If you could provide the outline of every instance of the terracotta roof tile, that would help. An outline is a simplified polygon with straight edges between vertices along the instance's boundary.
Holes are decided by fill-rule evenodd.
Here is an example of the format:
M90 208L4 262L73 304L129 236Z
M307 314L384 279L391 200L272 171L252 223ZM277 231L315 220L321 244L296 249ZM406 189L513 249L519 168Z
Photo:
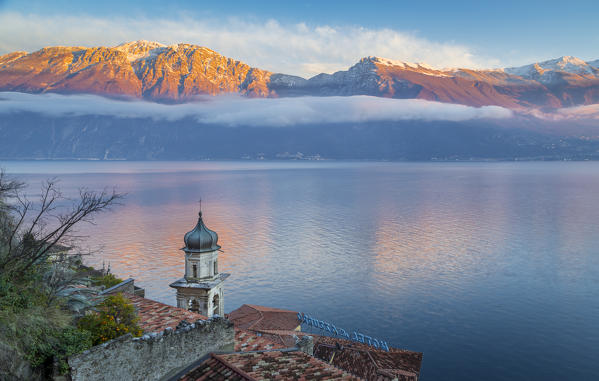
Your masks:
M324 336L314 336L314 356L368 380L388 380L397 379L401 381L416 381L419 377L423 354L418 352L390 348L389 352L376 349L364 344L342 339Z
M297 316L297 312L267 307L246 304L233 311L227 316L230 321L234 323L235 327L243 329L262 330L295 330L300 326Z
M289 312L294 314L297 315L297 312L289 310L281 309L272 307L256 305L248 304L245 305L256 310L263 312Z
M207 320L208 318L202 315L180 308L172 306L131 294L124 295L131 301L135 308L137 313L139 326L143 329L145 333L160 332L169 327L174 329L181 321L185 320L191 323L200 319Z
M288 352L276 351L269 351L267 352L259 352L227 354L215 356L252 377L259 380L360 380L360 378L299 351Z
M365 344L335 337L322 336L311 333L309 335L314 337L314 356L338 368L362 378L370 380L386 380L397 379L403 381L416 381L419 377L423 357L422 353L390 348L389 352L377 349ZM251 331L244 335L260 335L258 340L266 340L278 346L272 348L290 348L295 346L295 336L301 336L309 333L294 330L298 325L297 312L253 305L244 305L227 316L238 330ZM261 344L257 344L255 348L261 348ZM240 348L238 343L235 349Z
M260 331L253 331L260 334L265 338L273 342L280 344L284 348L290 348L296 346L296 341L294 337L295 336L299 337L308 335L311 336L315 336L312 334L299 331L281 330L258 330Z
M209 359L202 363L178 380L183 381L220 381L229 380L233 381L252 380L254 379L252 378L237 369L236 369L215 356L211 355Z
M251 351L263 350L280 349L288 347L283 343L271 340L271 338L255 332L235 328L235 351L239 352L242 351L244 352Z
M262 338L278 343L283 347L295 347L295 340L293 336L311 335L314 339L314 356L339 368L363 378L370 380L390 380L396 378L401 381L416 381L419 376L423 355L422 353L392 348L388 352L376 349L368 345L344 339L318 335L310 333L286 330L262 330L254 334L262 333Z

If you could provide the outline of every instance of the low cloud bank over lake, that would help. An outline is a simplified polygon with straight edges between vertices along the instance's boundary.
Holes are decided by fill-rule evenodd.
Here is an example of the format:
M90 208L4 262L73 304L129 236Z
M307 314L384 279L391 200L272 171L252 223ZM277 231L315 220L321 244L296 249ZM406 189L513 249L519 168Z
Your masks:
M496 106L473 107L414 99L394 99L366 96L351 96L250 99L236 96L202 97L195 102L180 104L163 104L144 101L111 99L93 95L30 94L3 91L0 95L0 113L21 112L33 112L53 116L68 116L101 115L128 118L149 117L156 120L176 121L185 118L193 118L201 123L234 126L249 126L280 127L296 125L332 123L354 123L413 120L436 121L463 121L475 119L503 119L513 116L510 110Z

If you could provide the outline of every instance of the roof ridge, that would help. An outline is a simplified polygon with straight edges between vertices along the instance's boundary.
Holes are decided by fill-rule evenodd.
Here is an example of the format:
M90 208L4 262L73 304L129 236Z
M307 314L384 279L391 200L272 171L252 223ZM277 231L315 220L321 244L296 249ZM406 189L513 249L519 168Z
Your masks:
M255 308L250 305L248 305L260 314L260 319L257 320L248 327L248 329L250 329L255 325L260 322L264 319L264 316L260 310Z
M259 381L254 378L242 370L227 361L219 355L212 353L211 352L211 357L236 373L245 379L249 381Z
M253 332L264 333L266 334L279 335L282 333L287 333L291 335L295 334L310 336L323 336L317 334L300 331L291 330L279 329L252 329Z
M249 304L243 304L250 307L258 311L262 311L258 308L264 308L266 309L265 312L290 312L297 313L297 311L282 309L274 307L265 306L261 305Z
M275 334L276 338L277 336L278 338L283 345L285 345L285 342L283 338L280 334Z

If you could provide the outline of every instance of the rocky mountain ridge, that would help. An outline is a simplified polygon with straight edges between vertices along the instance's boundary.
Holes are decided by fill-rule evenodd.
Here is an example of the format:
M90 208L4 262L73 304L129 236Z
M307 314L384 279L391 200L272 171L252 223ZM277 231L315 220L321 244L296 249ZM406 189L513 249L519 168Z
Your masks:
M48 47L32 53L15 52L0 56L0 91L79 93L132 97L165 102L184 102L201 95L214 95L232 93L252 97L331 96L367 95L396 98L414 98L474 106L495 105L516 109L532 108L549 109L599 103L599 60L588 62L569 56L515 68L484 70L462 69L437 69L421 63L411 63L376 57L365 57L347 70L329 74L320 74L308 79L291 75L272 73L223 56L209 48L188 44L164 45L156 42L136 41L112 47Z
M119 96L126 96L156 100L171 101L187 100L201 94L214 95L224 93L238 92L251 96L268 96L267 81L270 73L249 66L242 62L225 57L209 49L189 44L166 45L142 40L111 47L86 48L82 47L50 47L28 54L24 52L16 52L0 57L0 89L4 91L82 93Z

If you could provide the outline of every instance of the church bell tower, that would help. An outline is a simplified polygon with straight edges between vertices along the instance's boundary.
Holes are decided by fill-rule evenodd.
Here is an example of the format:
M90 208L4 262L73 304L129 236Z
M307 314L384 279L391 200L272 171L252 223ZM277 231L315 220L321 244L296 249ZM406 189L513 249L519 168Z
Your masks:
M185 254L185 272L184 277L169 285L177 290L177 306L209 317L217 315L224 315L223 281L231 274L219 273L218 268L218 251L222 248L218 244L218 234L205 226L200 210L198 222L194 229L185 234L184 239L185 247L181 249Z

